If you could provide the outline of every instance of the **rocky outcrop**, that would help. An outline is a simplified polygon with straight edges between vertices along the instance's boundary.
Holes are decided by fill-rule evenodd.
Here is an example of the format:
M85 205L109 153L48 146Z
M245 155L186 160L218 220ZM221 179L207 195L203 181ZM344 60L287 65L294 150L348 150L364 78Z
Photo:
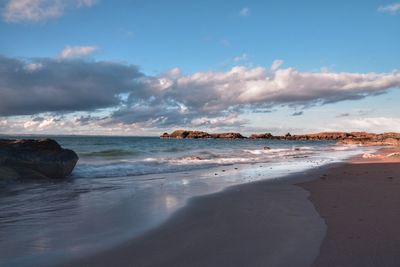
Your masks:
M356 145L373 146L400 146L400 133L387 133L379 134L364 133L357 135L353 135L338 141L338 144Z
M263 134L254 134L250 135L250 137L248 138L253 139L273 139L274 136L270 133L265 133Z
M56 141L49 139L45 139L43 140L0 140L0 178L19 178L23 179L28 178L46 178L57 179L64 178L70 174L78 161L78 156L74 151L67 149L63 149Z
M262 139L283 140L301 140L299 141L306 140L340 140L348 137L351 136L351 133L341 132L320 132L322 133L311 134L293 135L289 133L285 135L279 136L275 136L270 133L260 134L254 134L249 137L252 139Z
M247 138L245 137L239 133L230 132L228 133L221 133L211 134L212 138L221 139L243 139Z
M261 139L293 141L320 140L326 140L337 141L338 144L374 145L378 146L393 145L400 145L400 133L388 133L378 134L363 132L320 132L322 133L310 134L293 135L289 133L282 135L275 136L270 133L257 134L253 134L248 138L253 139ZM226 139L240 139L247 138L238 133L221 133L211 134L201 131L195 131L177 130L170 134L165 133L160 136L162 138L191 139L212 138L219 139L217 138Z
M288 134L281 136L274 136L270 133L262 134L254 134L249 137L252 139L260 139L283 140L292 140L296 141L311 140L330 140L337 141L338 144L365 145L378 146L384 146L388 145L395 146L400 145L400 133L388 133L378 134L363 132L322 132L320 133L312 134L294 135Z
M176 130L170 134L166 133L164 133L159 137L164 138L185 139L208 139L206 138L213 139L242 139L246 138L239 133L235 133L231 132L227 133L220 133L210 134L206 132L200 131L199 131L198 131Z

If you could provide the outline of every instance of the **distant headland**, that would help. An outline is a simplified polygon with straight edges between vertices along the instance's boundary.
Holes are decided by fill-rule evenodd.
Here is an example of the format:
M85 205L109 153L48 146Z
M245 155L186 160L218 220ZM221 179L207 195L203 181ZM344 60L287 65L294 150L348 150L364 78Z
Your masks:
M176 130L170 134L166 132L160 135L160 138L185 139L263 139L274 140L295 141L318 140L328 140L337 141L338 144L358 145L391 146L400 146L400 133L391 132L378 134L365 132L325 132L310 134L305 134L293 135L289 133L285 135L272 135L271 133L253 134L248 137L236 132L218 133L210 133L202 131Z

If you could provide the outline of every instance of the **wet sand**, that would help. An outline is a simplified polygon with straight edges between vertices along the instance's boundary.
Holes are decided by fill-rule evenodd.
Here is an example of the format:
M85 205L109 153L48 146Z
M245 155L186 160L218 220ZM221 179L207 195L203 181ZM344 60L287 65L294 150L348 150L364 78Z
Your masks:
M356 157L349 163L337 168L332 169L318 179L300 185L312 193L310 197L318 212L327 224L327 235L322 244L320 253L312 267L336 267L340 266L351 267L366 267L370 266L383 267L400 267L400 157L388 158L384 155L400 151L392 148L380 151L377 156L369 158Z
M264 181L233 187L220 193L195 198L184 208L179 211L160 227L118 247L62 266L269 266L306 266L337 267L400 266L400 166L398 158L388 158L384 156L396 150L380 151L381 156L367 158L357 157L350 162L318 169L295 175L277 182Z
M186 207L174 214L166 223L154 230L121 246L78 261L66 263L60 266L177 266L296 266L305 267L310 265L318 254L319 248L326 231L326 227L323 221L316 212L313 205L308 199L309 193L300 187L284 181L279 182L265 181L236 186L219 193L193 198Z

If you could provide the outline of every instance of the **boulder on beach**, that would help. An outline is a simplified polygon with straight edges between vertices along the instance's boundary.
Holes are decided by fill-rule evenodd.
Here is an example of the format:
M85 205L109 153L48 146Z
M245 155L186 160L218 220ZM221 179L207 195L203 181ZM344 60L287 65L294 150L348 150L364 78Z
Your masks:
M10 179L23 179L27 178L42 179L46 178L55 179L61 179L71 174L78 160L77 154L73 151L68 149L64 149L55 141L51 139L37 140L33 140L29 139L25 140L14 140L4 139L0 141L0 178Z

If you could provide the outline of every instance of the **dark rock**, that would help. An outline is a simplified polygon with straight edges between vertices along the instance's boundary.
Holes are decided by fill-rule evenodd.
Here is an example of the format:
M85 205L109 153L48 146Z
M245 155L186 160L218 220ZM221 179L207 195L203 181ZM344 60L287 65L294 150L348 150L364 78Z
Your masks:
M310 134L293 135L289 133L281 136L275 136L270 133L258 134L252 134L249 139L259 139L282 140L288 141L325 140L337 141L338 144L372 145L385 146L385 145L396 146L400 146L400 133L388 133L378 134L363 132L320 132L322 133ZM160 136L162 138L192 139L205 138L228 139L240 139L247 138L238 133L222 133L210 134L206 132L198 131L177 130L170 134L165 133Z
M283 136L274 136L268 133L266 134L254 134L249 137L252 139L262 139L285 140L301 141L308 140L329 140L336 141L340 144L372 145L377 145L381 146L388 145L400 145L400 133L390 133L376 134L364 132L322 132L320 133L312 134L292 135L289 133Z
M0 140L0 178L6 178L11 176L21 178L50 178L55 179L64 178L70 174L78 161L78 156L74 151L62 148L56 141L49 139L42 140Z
M239 133L222 133L210 134L206 132L200 131L199 131L198 131L176 130L170 134L166 133L163 134L159 137L164 138L185 139L205 139L209 138L220 139L241 139L246 138Z
M270 133L265 133L263 134L253 134L248 138L253 139L273 139L273 135Z
M221 139L242 139L247 138L243 136L239 133L235 133L231 132L229 133L223 133L211 134L212 138Z

